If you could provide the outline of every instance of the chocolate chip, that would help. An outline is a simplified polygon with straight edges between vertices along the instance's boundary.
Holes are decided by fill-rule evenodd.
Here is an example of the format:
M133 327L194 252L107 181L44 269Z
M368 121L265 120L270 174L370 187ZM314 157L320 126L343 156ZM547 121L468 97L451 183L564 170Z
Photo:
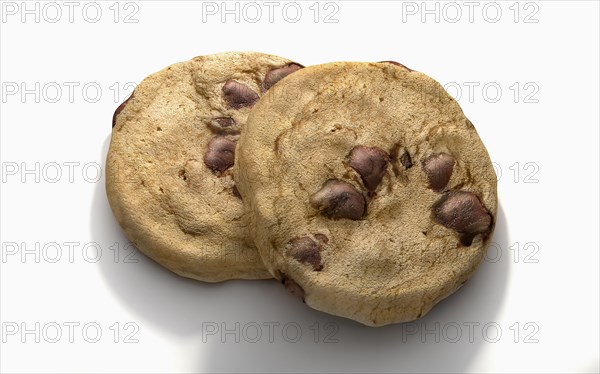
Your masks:
M222 89L224 95L224 99L227 103L229 107L236 109L244 107L250 107L254 105L259 98L258 94L249 87L230 78L224 85Z
M470 192L462 191L455 191L446 194L436 202L433 208L433 217L435 221L450 229L457 231L461 236L461 243L468 246L471 245L473 238L478 234L484 234L490 231L492 220L492 216L484 206L476 195Z
M319 244L307 236L295 238L289 241L286 252L286 255L290 256L304 264L310 264L316 272L322 270L323 266L321 262L320 248Z
M112 122L112 128L114 128L116 124L116 118L120 112L124 109L127 104L129 100L131 100L133 96L133 92L127 99L118 106L113 115Z
M234 119L230 117L219 117L211 120L208 124L209 129L215 133L220 135L227 134L239 134L240 130L236 123Z
M241 194L240 196L239 190L238 190L236 185L235 184L232 188L232 194L238 198L241 199Z
M279 68L273 69L266 73L263 84L263 92L268 90L272 86L280 80L292 73L303 68L303 66L299 64L295 63L291 63L287 65Z
M386 172L387 166L390 158L386 152L381 149L376 147L357 146L352 149L348 159L348 165L358 172L362 180L365 187L369 192L373 192L378 186Z
M324 214L332 218L346 218L354 220L362 219L366 211L366 201L363 195L349 183L337 180L327 180L319 191L313 194L310 198L310 203Z
M390 150L390 160L392 167L393 173L397 176L399 176L405 180L406 176L401 174L399 166L401 164L405 171L409 169L413 166L412 159L409 153L406 149L402 147L400 143L396 143Z
M206 166L214 172L222 172L233 166L234 162L235 150L236 142L223 137L214 137L208 144L206 152L204 156L204 162Z
M414 71L413 70L398 62L389 60L390 61L379 61L379 63L389 63L403 68L409 71L410 72Z
M429 180L429 187L435 191L442 191L447 186L452 174L455 162L454 157L446 153L438 153L440 154L435 154L427 158L423 163L423 168Z
M281 282L288 291L293 295L300 298L304 303L304 301L305 293L301 286L292 279L286 276L287 275L282 275L281 280Z
M408 151L405 151L400 157L400 161L404 168L407 169L411 168L413 166L412 159Z

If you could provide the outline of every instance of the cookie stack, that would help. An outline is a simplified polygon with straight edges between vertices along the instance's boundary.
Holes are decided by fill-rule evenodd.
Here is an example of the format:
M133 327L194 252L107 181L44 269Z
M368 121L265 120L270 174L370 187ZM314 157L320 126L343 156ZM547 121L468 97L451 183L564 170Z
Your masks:
M280 57L252 52L207 55L167 67L142 81L128 100L116 109L106 172L106 191L115 216L130 240L144 253L177 274L204 281L275 278L312 308L374 326L413 320L424 315L439 301L457 290L475 271L492 236L497 208L496 177L489 157L472 123L466 118L456 101L432 78L394 62L339 62L307 67Z

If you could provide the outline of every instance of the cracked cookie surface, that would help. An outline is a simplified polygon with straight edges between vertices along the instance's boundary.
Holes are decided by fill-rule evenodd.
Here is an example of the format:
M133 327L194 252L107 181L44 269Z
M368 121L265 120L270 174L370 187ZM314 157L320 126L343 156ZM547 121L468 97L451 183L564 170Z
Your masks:
M459 106L435 80L393 62L375 63L333 63L305 68L281 80L257 103L248 119L248 130L241 135L236 156L235 179L246 209L253 215L250 232L269 271L310 307L374 326L413 320L424 315L439 301L458 289L475 271L492 236L497 207L496 178L489 156L476 131Z
M232 52L198 57L188 61L174 64L144 79L135 89L131 97L118 107L113 119L113 132L106 165L106 190L113 213L129 238L141 251L165 267L182 276L212 282L235 278L254 279L270 277L246 232L248 220L232 177L236 144L251 108L266 89L301 66L281 57L252 52Z

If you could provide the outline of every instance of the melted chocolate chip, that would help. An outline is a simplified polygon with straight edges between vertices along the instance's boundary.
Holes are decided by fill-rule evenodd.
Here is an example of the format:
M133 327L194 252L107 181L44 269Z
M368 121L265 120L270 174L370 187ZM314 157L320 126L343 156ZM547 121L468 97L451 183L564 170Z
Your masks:
M389 60L390 61L379 61L379 63L387 63L395 65L403 68L409 71L410 72L414 71L413 70L398 62Z
M413 165L412 159L408 151L405 151L400 157L400 161L404 168L407 169L411 168Z
M279 68L273 69L266 73L263 84L263 92L267 90L280 80L292 73L303 68L303 66L299 64L295 63L291 63L287 65Z
M211 120L208 124L209 129L215 133L220 135L227 134L239 134L240 130L236 123L234 119L230 117L219 117Z
M247 107L252 107L256 102L259 98L258 94L249 87L230 78L224 85L222 90L224 95L224 99L229 107L236 109Z
M454 156L444 153L440 153L428 157L423 163L423 168L429 180L429 187L437 192L441 191L447 186L452 174L455 162Z
M236 142L223 137L214 137L208 144L206 152L204 156L204 162L206 166L214 172L218 172L221 173L231 167L234 163L235 150Z
M374 192L381 181L386 172L390 158L386 152L381 149L376 147L357 146L352 149L348 159L348 165L358 172L366 189L370 192Z
M124 109L129 101L130 100L133 98L133 92L127 99L118 106L113 115L112 122L112 128L114 128L116 124L116 118L120 112Z
M288 291L293 295L299 298L304 302L305 293L301 286L292 279L282 274L281 281L281 282Z
M238 190L236 185L235 184L232 188L232 194L238 198L241 199L241 194L240 196L239 190Z
M290 256L302 263L311 265L316 272L322 270L323 266L321 262L320 245L309 237L307 236L295 238L289 241L288 246L286 251L286 255Z
M485 234L489 232L492 224L492 216L484 206L476 195L470 192L462 191L454 191L446 194L436 202L433 208L433 217L436 222L450 229L457 231L461 236L461 243L467 246L471 245L473 238L479 234Z
M328 180L319 191L313 194L310 198L310 203L324 214L332 218L346 218L354 220L362 219L366 212L366 201L363 195L349 183L338 180Z

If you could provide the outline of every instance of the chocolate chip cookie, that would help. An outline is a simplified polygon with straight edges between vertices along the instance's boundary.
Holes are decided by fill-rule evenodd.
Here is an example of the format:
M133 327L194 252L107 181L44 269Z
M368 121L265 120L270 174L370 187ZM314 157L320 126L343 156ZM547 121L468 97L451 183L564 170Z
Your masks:
M441 85L426 75L393 62L365 63L329 63L306 68L281 80L257 103L248 119L247 129L241 136L236 156L235 180L247 210L253 214L251 233L268 270L292 292L313 308L375 326L417 319L466 282L480 263L493 232L497 208L496 177L489 156L472 123L466 118L457 102L445 92Z
M119 106L114 115L112 137L107 159L106 188L109 201L115 216L130 240L144 253L165 267L183 276L213 282L236 278L254 279L270 277L251 241L246 239L247 216L232 178L232 169L237 140L251 108L263 93L284 76L302 67L283 58L254 52L241 53L227 53L197 57L190 61L175 64L144 79L126 102Z

